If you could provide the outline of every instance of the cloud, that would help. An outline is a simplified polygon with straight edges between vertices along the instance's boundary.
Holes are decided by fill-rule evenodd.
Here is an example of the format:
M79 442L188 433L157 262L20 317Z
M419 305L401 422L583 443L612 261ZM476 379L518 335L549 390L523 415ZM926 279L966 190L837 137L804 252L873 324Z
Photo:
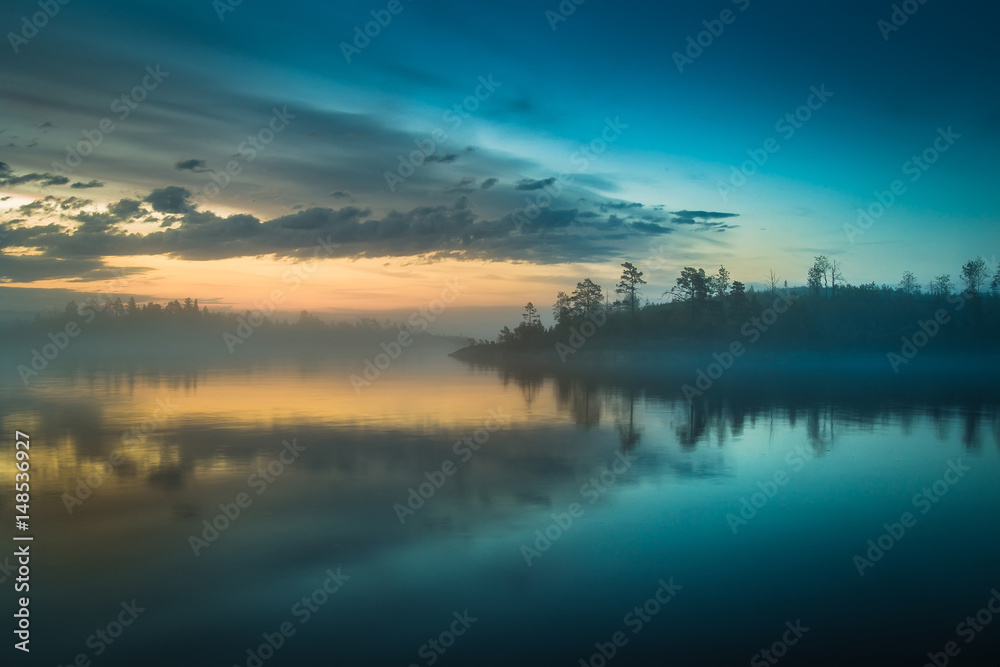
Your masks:
M176 170L185 170L200 173L209 171L205 160L199 159L189 159L176 162L174 166Z
M336 199L341 199L350 198L350 193L345 191L338 190L336 191L332 192L328 195Z
M11 186L35 182L39 183L43 186L62 185L66 184L70 181L67 177L48 173L30 173L19 176L15 176L7 163L0 162L0 185Z
M481 184L480 188L485 190L490 188L498 183L500 179L493 177L485 179Z
M119 221L126 221L146 212L142 207L140 201L132 199L123 199L107 206L108 212L118 218Z
M103 187L104 183L100 181L96 180L92 180L88 182L74 182L70 187L74 189L81 189L96 188Z
M607 201L598 205L600 210L604 212L611 210L625 210L633 208L642 208L644 204L636 202L615 202Z
M4 255L3 265L1 271L3 280L21 282L33 282L41 280L76 278L87 275L103 266L103 262L98 259L61 259L32 256L14 256Z
M75 210L83 208L92 204L94 202L89 199L83 199L75 197L69 197L62 200L59 205L60 209L65 210Z
M47 280L62 279L77 282L103 281L120 277L123 271L128 275L141 274L150 271L145 267L111 267L102 260L93 258L83 258L63 259L35 256L5 256L0 273L0 279L13 282L28 283Z
M475 191L475 178L467 176L461 178L459 182L444 191L448 193L469 193Z
M642 222L634 222L630 225L635 229L642 231L649 234L668 234L674 231L669 228L663 226L656 223Z
M0 224L0 233L7 234L11 245L35 249L37 259L105 261L119 256L160 255L190 260L206 260L269 255L298 258L321 256L354 258L367 257L413 257L533 261L543 263L575 261L598 261L621 254L620 242L653 234L667 234L670 230L654 223L635 222L612 215L605 217L572 209L543 208L533 220L517 227L509 215L490 219L475 213L465 195L448 204L423 205L404 211L393 210L375 217L371 209L348 206L341 208L312 207L264 220L243 213L224 217L210 211L201 211L189 203L190 192L176 185L155 189L142 200L124 199L109 205L102 211L79 211L63 214L64 224L31 225L12 221ZM13 270L0 269L7 278L44 275L41 267L50 266L50 275L66 277L74 266L89 271L94 267L55 262L28 265L23 261ZM143 234L123 230L122 224L141 217L162 223L157 231ZM467 177L459 183L473 189L474 179ZM55 209L60 200L53 198L43 205ZM149 203L156 213L151 214L143 208L143 201Z
M515 190L529 191L542 189L551 185L556 181L556 177L552 177L541 180L523 179L518 181L515 185Z
M694 224L703 223L712 220L718 220L739 217L739 214L735 213L700 211L682 210L671 212L674 217L672 221L678 224Z
M427 163L452 163L456 161L458 156L454 153L448 153L443 155L432 154L425 157L424 162Z
M153 209L158 212L179 214L194 210L189 201L191 196L191 192L185 188L177 186L169 186L153 190L144 200L152 205Z

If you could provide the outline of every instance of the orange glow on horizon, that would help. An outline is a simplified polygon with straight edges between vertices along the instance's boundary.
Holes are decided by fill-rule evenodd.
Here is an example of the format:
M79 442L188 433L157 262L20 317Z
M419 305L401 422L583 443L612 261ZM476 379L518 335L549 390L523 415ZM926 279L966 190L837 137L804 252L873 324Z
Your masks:
M190 297L212 310L241 310L258 308L261 303L274 303L278 311L297 312L303 310L319 313L391 311L416 308L438 298L449 285L457 285L456 307L498 307L521 306L530 298L547 305L558 291L570 291L581 276L590 275L610 289L614 279L600 274L615 272L617 265L542 265L509 262L467 261L452 259L428 261L423 258L328 259L304 261L264 257L190 261L157 256L131 256L106 260L111 267L119 266L123 277L85 283L67 279L38 281L31 283L5 283L9 287L64 289L90 295L141 296L140 303L150 299L159 302Z

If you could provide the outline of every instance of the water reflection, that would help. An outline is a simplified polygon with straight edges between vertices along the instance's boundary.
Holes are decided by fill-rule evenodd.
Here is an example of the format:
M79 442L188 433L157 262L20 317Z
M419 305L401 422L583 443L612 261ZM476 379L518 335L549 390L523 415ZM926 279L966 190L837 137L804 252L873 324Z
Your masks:
M672 386L634 386L437 361L398 366L360 395L349 384L350 363L264 364L239 369L128 369L51 373L29 391L1 386L0 424L31 432L36 448L37 517L47 532L46 577L59 596L39 593L40 617L50 618L66 641L52 646L52 659L65 662L92 629L83 621L126 598L141 595L152 610L143 643L109 658L106 664L146 664L152 646L168 665L184 663L174 638L181 627L206 628L198 650L222 664L234 664L247 641L280 620L290 591L315 587L309 578L338 563L357 575L358 598L345 588L342 607L329 606L313 635L303 635L278 664L313 664L334 636L363 636L365 642L340 654L346 664L409 664L430 617L476 604L492 613L492 627L467 640L470 660L488 664L514 660L517 652L501 638L513 632L554 660L593 645L619 610L659 577L677 573L699 591L672 628L693 638L675 654L696 656L713 639L701 628L723 603L748 617L732 641L756 643L771 615L753 621L758 584L775 594L773 616L783 615L808 583L772 569L784 558L786 535L809 535L812 543L793 545L815 567L814 581L838 583L820 597L830 609L852 604L844 591L870 595L842 566L878 523L898 517L919 485L933 480L949 456L975 456L981 476L954 493L912 541L927 562L941 560L932 543L946 538L962 552L974 551L982 534L955 531L973 510L1000 502L990 475L997 470L998 404L988 394L849 392L833 387L823 400L793 391L714 391L689 404ZM636 460L561 543L529 570L517 547L571 503L581 501L581 487L600 475L620 452ZM289 437L306 447L216 544L195 558L187 540L248 486L248 478L271 463ZM800 445L813 453L812 461L736 543L723 517L783 465L787 453ZM394 508L449 459L458 469L402 523ZM458 456L453 444L481 428L491 409L506 415L505 423L467 461ZM116 451L122 458L82 504L69 513L62 499L103 470ZM397 611L399 630L377 632L388 605ZM987 576L992 564L968 563L962 577ZM4 460L2 487L14 478L11 463ZM72 617L59 611L67 597L77 603ZM902 616L923 634L931 622ZM757 579L742 582L733 563ZM671 640L663 640L646 639L662 651Z
M36 437L48 443L46 483L65 487L77 476L90 474L117 450L127 460L116 472L122 478L141 479L164 490L180 489L191 474L215 476L246 468L272 449L277 434L297 432L314 441L336 440L338 456L346 474L362 453L349 453L354 446L385 453L386 466L413 469L428 464L493 407L508 410L511 431L530 432L529 440L537 441L544 431L569 422L585 432L612 429L622 451L633 452L652 436L651 447L660 448L675 442L681 452L707 445L720 447L753 431L803 428L804 438L817 453L833 447L841 430L868 431L895 426L905 435L933 433L939 442L955 438L972 452L1000 435L997 405L979 397L955 392L947 402L909 404L884 393L874 405L867 395L838 394L836 402L818 403L723 391L693 403L659 389L614 386L590 380L492 368L468 368L460 364L401 372L361 396L349 386L343 366L268 365L239 372L189 369L166 373L133 368L97 373L79 372L55 378L31 392L5 387L0 420L33 430ZM517 465L512 452L525 446L520 443L488 448L481 458L502 465ZM552 448L529 447L532 457ZM425 443L411 448L396 444L410 441ZM170 408L165 416L157 406L165 402ZM424 389L428 380L435 384L432 393ZM310 467L322 466L324 461L314 460ZM670 435L661 427L671 423Z

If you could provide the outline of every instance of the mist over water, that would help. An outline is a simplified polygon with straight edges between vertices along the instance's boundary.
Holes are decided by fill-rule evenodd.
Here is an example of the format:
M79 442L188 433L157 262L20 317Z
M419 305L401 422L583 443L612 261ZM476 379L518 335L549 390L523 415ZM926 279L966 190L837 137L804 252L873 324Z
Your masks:
M984 606L999 582L994 558L1000 539L982 509L996 506L1000 413L990 396L851 398L851 393L793 397L718 387L694 404L666 388L609 385L554 374L502 371L450 359L442 347L403 356L358 392L347 379L359 370L359 356L306 363L292 359L210 366L66 365L50 369L27 389L10 374L1 388L3 428L28 430L38 444L32 518L44 531L35 566L46 575L31 601L38 619L38 659L67 665L81 652L103 665L178 665L196 653L201 664L255 665L253 653L287 621L292 629L268 664L385 664L428 664L434 654L445 664L519 664L529 651L535 664L577 664L611 645L615 664L745 664L798 622L808 630L787 649L789 664L820 664L832 655L920 661L950 641L960 641L965 662L993 655L986 639L965 644L955 626ZM134 599L143 612L112 644L93 638ZM677 587L668 603L645 606L664 584ZM327 583L334 593L308 598ZM912 525L894 528L909 511Z

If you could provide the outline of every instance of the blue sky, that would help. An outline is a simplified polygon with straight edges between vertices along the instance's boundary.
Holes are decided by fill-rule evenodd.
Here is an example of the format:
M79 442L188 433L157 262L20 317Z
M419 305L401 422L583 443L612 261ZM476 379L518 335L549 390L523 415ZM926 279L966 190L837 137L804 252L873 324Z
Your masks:
M559 2L482 4L402 0L388 13L389 3L243 2L220 13L221 2L68 3L27 41L14 38L39 5L18 0L0 10L4 31L0 153L6 243L0 264L5 289L88 289L122 265L168 285L185 263L255 258L259 261L298 261L311 245L286 229L332 233L342 243L332 262L384 259L395 263L508 262L511 301L551 298L516 286L524 266L547 267L548 282L570 288L586 269L610 284L625 258L641 264L649 249L666 247L667 262L650 271L652 298L670 286L680 267L728 265L735 278L758 283L771 268L796 285L815 254L837 256L850 282L896 282L907 268L925 282L978 254L996 262L999 238L992 201L1000 130L995 9L986 3L910 2L906 22L889 32L893 3L720 1L666 5L588 0L558 23L550 19ZM115 128L62 184L43 178L104 117L115 119ZM875 224L852 238L843 229L898 178L907 186ZM117 120L109 105L142 81L148 65L169 73L125 119ZM444 137L430 158L390 189L385 175L428 137ZM958 136L916 182L903 172L909 159L931 147L941 127ZM276 108L293 115L281 133L250 159L238 146L266 126ZM772 151L742 186L722 194L719 186L770 139ZM808 102L814 89L832 92L790 136L775 124ZM342 43L351 43L375 12L392 20L347 62ZM544 192L553 196L538 220L516 229L509 218ZM194 198L234 158L241 170L215 198ZM609 123L618 129L601 154L580 161L581 147L599 139ZM679 72L676 59L700 33L703 47ZM230 306L240 301L224 288L210 297ZM467 99L476 107L459 118L452 109Z

